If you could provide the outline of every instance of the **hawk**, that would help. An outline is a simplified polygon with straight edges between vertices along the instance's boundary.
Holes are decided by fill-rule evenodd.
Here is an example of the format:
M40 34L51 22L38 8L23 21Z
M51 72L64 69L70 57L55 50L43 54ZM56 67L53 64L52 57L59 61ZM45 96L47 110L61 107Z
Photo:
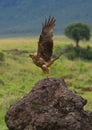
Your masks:
M55 60L56 60L61 56L56 57L58 58L52 59L53 49L53 30L55 25L56 19L53 17L49 17L47 20L46 18L44 23L42 23L42 31L39 38L38 44L38 48L37 52L29 55L32 59L34 64L42 69L43 71L46 75L47 78L49 75L49 67L53 64Z

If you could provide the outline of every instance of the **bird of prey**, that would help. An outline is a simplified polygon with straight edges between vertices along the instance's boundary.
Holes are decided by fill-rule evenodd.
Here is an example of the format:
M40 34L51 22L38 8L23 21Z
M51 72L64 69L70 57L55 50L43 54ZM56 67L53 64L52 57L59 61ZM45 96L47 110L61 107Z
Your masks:
M49 67L53 64L55 60L56 60L61 56L56 57L58 58L52 59L53 47L53 30L55 25L56 19L53 17L49 17L47 20L46 18L44 23L42 23L42 31L39 38L38 44L38 48L37 52L29 55L32 59L34 64L41 68L46 75L47 78L49 75Z

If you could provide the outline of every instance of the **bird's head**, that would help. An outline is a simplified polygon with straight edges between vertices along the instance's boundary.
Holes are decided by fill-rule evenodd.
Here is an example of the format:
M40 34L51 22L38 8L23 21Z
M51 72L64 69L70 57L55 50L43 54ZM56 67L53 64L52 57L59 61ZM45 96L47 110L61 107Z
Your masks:
M37 57L37 53L32 53L28 56L31 57L33 59L35 59Z

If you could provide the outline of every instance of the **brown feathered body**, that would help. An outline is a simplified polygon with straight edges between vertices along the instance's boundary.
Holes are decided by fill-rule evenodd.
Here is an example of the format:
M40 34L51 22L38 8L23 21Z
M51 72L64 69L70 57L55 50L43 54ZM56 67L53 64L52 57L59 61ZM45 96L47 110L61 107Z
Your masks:
M45 21L42 25L42 31L40 37L39 36L38 48L37 52L33 54L30 54L30 56L32 59L35 65L36 65L41 68L42 68L42 69L47 76L48 78L49 72L48 66L49 68L52 63L53 65L54 60L52 59L51 59L53 51L53 29L55 25L55 21L57 21L53 18L49 17L48 20L46 18Z

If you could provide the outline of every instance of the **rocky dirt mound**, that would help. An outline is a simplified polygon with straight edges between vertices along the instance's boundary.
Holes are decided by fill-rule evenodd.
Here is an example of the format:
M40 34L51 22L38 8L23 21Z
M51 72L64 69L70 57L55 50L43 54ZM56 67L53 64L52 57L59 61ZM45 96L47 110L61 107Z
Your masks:
M92 113L83 110L84 105L88 102L80 96L76 92L72 91L67 88L63 79L60 79L51 78L47 79L44 79L38 82L34 87L31 92L22 99L16 103L11 106L6 114L5 119L7 125L9 129L10 130L92 130Z

